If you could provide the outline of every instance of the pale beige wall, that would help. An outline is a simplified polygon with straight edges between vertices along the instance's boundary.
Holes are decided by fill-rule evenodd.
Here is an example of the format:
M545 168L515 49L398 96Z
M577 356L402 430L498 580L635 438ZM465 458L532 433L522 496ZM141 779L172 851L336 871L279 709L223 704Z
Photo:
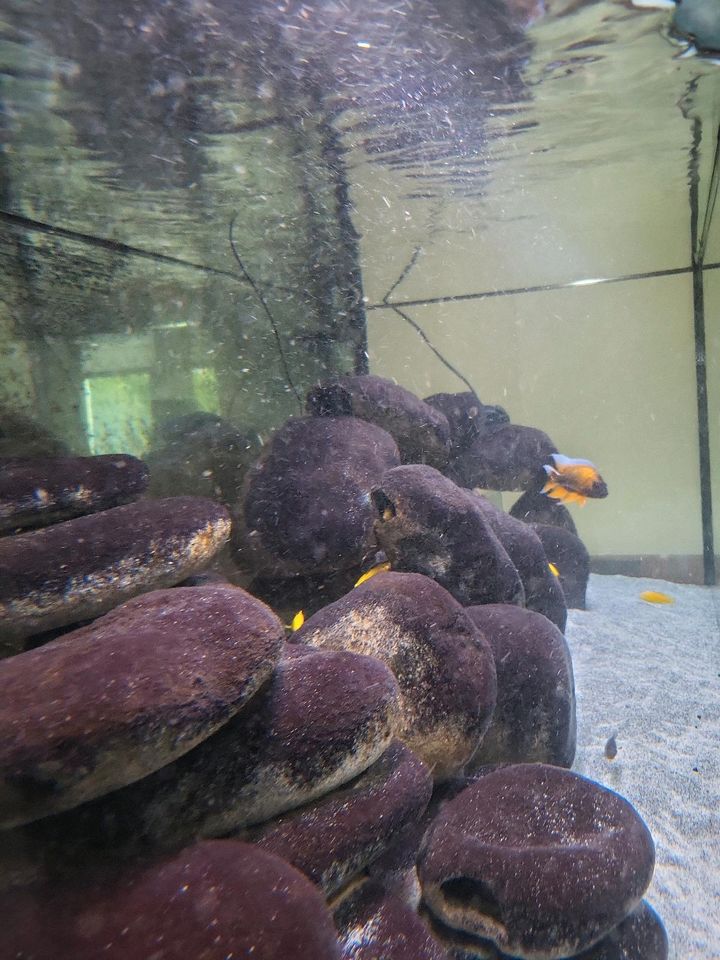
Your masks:
M713 506L713 525L716 555L720 553L720 269L706 271L705 279L706 351L708 366L708 394L712 492ZM720 216L716 216L713 225L713 244L715 252L710 262L720 262Z
M484 401L505 405L514 421L545 429L562 452L596 461L611 490L609 499L571 508L580 533L593 554L691 554L701 552L699 508L691 287L687 276L541 293L412 309L412 315L443 354L472 381ZM369 330L371 371L392 378L422 396L441 390L465 389L431 353L414 330L389 310L370 313Z
M655 21L631 18L622 24L633 44L633 57L624 56L622 44L606 48L602 57L533 89L534 99L515 119L539 122L520 136L500 138L488 146L488 179L482 199L444 198L438 201L406 199L415 184L401 173L355 156L353 191L368 306L370 368L423 396L436 391L465 389L405 322L390 309L376 309L419 248L413 267L391 293L442 353L471 380L484 401L506 405L514 421L544 428L564 454L594 459L610 486L610 498L572 509L579 531L593 554L700 554L701 546L691 278L689 274L466 300L420 304L412 301L687 268L691 257L687 168L692 126L678 106L687 89L686 67L672 60ZM528 65L528 81L536 80L564 43L605 29L604 19L618 8L600 3L578 13L578 19L538 25L538 61ZM720 308L720 281L713 277L713 302ZM634 84L641 84L642 103L633 98ZM714 343L720 353L720 330L713 329ZM651 84L646 82L650 63L654 72Z

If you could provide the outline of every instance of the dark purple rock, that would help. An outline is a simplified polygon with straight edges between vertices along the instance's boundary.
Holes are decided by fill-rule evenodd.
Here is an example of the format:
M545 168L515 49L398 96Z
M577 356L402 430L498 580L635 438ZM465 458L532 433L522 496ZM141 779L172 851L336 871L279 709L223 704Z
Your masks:
M463 605L495 602L524 603L524 590L517 570L486 518L475 496L455 484L436 470L426 466L403 466L388 471L371 493L376 509L375 532L379 546L385 552L393 570L422 573L436 580Z
M388 893L379 885L367 884L342 903L334 915L343 948L343 960L448 960L448 955L431 934L428 928L414 909L397 896Z
M184 850L172 859L148 866L136 867L101 882L91 875L83 885L31 888L0 896L0 907L4 916L0 960L99 960L225 960L244 957L262 960L340 960L341 954L332 920L319 890L292 866L260 848L229 839L199 843Z
M668 939L662 920L646 900L642 900L638 906L616 927L593 947L577 955L573 960L668 960Z
M543 464L551 463L550 456L557 451L557 447L545 433L535 428L508 423L485 430L462 452L451 461L446 472L460 486L472 488L476 487L501 491L523 491L531 487L535 489L544 484Z
M0 460L0 532L29 527L42 526L72 517L108 509L138 498L147 485L148 469L143 462L128 454L105 455L107 456Z
M590 948L572 956L566 960L668 960L668 944L667 935L661 920L649 904L643 900L621 923ZM479 938L444 925L428 911L423 911L423 915L437 940L445 947L451 960L517 960L497 949L491 941Z
M510 510L510 515L524 522L552 525L562 528L577 536L577 530L569 510L563 503L544 494L538 489L532 489L525 492L513 505Z
M525 591L525 604L528 609L542 614L552 621L562 632L566 629L567 608L563 590L555 574L551 571L543 544L535 531L528 525L510 516L492 504L487 498L476 495L485 516L517 569Z
M469 607L465 610L492 647L497 673L497 705L489 728L471 762L471 767L492 763L541 762L570 768L574 758L576 743L575 693L571 658L565 639L556 626L540 614L510 605L496 604Z
M401 691L401 716L396 734L430 767L436 780L443 780L460 770L473 754L491 718L495 703L495 669L491 650L461 606L451 595L434 581L420 575L389 572L377 574L339 600L316 613L292 636L295 642L325 649L344 649L370 654L385 662L395 674Z
M483 404L475 393L468 391L459 393L439 393L425 398L425 403L434 407L446 416L450 427L451 437L451 453L454 457L467 448L477 437L501 424L509 422L509 415L502 407Z
M219 836L316 800L362 773L381 756L391 742L397 715L398 686L388 667L373 658L346 652L319 652L309 648L288 646L268 685L256 695L247 708L193 750L140 781L72 811L27 827L24 832L26 860L35 864L35 875L42 875L43 863L49 875L79 873L88 859L106 860L153 854L159 849L176 849L198 838Z
M231 523L227 510L207 499L179 497L166 499L141 501L61 522L47 528L0 540L0 648L18 649L24 637L94 617L145 591L175 585L207 565L229 536Z
M231 506L238 502L245 476L261 451L258 437L247 434L234 424L217 415L201 411L196 411L164 422L158 429L147 459L151 472L149 492L153 496L185 495L206 496Z
M290 862L321 887L327 897L334 897L357 876L373 865L394 871L399 863L387 864L388 851L404 867L414 864L420 837L413 827L421 821L432 792L432 779L428 768L406 747L396 740L374 764L352 782L299 809L267 822L248 832L245 837Z
M358 375L329 379L311 388L307 396L307 410L315 416L352 416L373 423L387 431L396 441L403 463L426 463L441 468L447 464L450 445L450 427L444 414L391 380L372 375Z
M375 425L352 417L290 418L277 432L248 476L236 542L241 561L256 574L279 577L332 573L359 565L373 546L372 530L374 513L368 494L387 469L398 464L400 459L396 444L388 433Z
M584 544L576 535L560 526L537 523L531 525L541 541L548 559L558 569L560 582L568 607L578 609L586 609L586 593L590 572L590 556Z
M618 925L638 904L651 879L654 863L654 847L648 828L626 799L590 780L560 768L542 764L520 764L501 768L486 774L443 807L429 830L419 867L424 899L431 912L449 926L494 942L504 952L529 960L569 957L591 947Z
M260 576L253 578L248 587L249 592L258 597L272 607L285 622L290 623L297 612L302 610L306 619L323 607L339 599L351 590L362 573L360 565L346 570L314 576L295 575L291 577L272 577Z
M129 602L89 626L0 663L0 824L4 829L66 809L140 779L192 749L231 718L268 679L280 654L284 628L269 609L239 588L223 585L152 592Z

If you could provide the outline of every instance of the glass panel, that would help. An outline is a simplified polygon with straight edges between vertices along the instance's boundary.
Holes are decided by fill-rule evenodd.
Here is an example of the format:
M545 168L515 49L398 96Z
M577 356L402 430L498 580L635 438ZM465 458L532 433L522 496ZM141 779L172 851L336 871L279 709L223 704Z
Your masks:
M472 956L709 960L717 955L720 925L706 898L718 885L717 573L720 536L720 15L716 0L650 7L647 0L277 0L7 0L0 18L0 960L183 960L197 958L456 960Z

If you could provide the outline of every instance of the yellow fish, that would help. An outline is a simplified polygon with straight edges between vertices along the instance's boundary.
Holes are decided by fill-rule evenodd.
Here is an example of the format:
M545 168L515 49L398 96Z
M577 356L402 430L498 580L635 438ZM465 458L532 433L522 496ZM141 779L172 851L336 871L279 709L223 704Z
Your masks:
M357 587L362 584L377 574L383 572L390 571L390 562L384 562L374 566L360 576L360 577L353 586Z
M294 616L291 623L291 629L295 631L302 627L305 621L304 612L300 609Z
M588 497L595 498L605 498L608 493L607 486L593 463L587 460L570 458L558 453L550 455L554 464L545 464L543 468L547 476L547 480L541 491L551 498L565 502L576 502L583 506Z
M639 598L649 603L662 604L671 604L675 602L673 598L667 594L657 591L648 590L641 593Z
M560 577L560 574L558 569L552 562L548 562L548 566L550 570L555 577Z

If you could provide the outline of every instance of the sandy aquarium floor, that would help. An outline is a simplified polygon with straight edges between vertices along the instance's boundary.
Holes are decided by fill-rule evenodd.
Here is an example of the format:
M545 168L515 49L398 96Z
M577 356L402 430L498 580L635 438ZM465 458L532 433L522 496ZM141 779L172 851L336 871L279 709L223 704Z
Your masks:
M632 802L648 824L655 840L657 859L654 878L646 897L663 918L668 932L671 960L719 960L720 948L720 589L625 577L591 575L587 611L571 611L566 634L573 658L578 702L578 750L574 769L621 793ZM673 605L653 605L640 600L640 593L649 589L665 592L676 600ZM618 753L612 761L604 757L605 741L615 733Z

